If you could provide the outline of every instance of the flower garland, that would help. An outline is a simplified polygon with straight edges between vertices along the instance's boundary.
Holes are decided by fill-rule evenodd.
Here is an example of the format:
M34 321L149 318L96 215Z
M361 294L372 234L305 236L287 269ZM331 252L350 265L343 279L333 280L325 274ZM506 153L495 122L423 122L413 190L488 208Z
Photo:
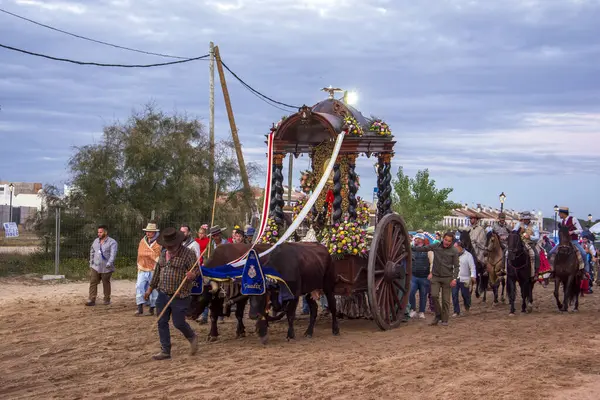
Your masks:
M275 129L278 129L281 125L287 118L287 116L283 116L275 125Z
M346 135L353 136L359 136L359 137L363 135L363 130L362 128L356 119L351 115L348 115L344 116L344 124L342 128L342 130Z
M366 202L359 197L357 199L357 208L356 206L357 217L356 222L362 227L368 226L370 222L370 215L369 208Z
M368 244L366 240L366 231L360 228L358 222L351 222L345 220L341 223L337 223L331 228L323 230L321 236L321 243L327 247L332 257L336 259L341 259L348 255L364 257L368 257Z
M297 201L296 205L293 206L293 220L295 220L304 207L308 199L308 196L301 196ZM311 218L312 220L312 212L309 212L306 218L310 220Z
M369 131L377 134L383 136L389 136L393 135L388 124L379 119L374 119L369 127Z
M306 170L301 172L300 183L301 188L304 193L309 193L313 191L316 185L317 180L314 172L309 170Z
M274 219L272 218L268 218L267 223L264 234L261 238L261 243L268 244L274 244L278 241L279 237L279 228Z

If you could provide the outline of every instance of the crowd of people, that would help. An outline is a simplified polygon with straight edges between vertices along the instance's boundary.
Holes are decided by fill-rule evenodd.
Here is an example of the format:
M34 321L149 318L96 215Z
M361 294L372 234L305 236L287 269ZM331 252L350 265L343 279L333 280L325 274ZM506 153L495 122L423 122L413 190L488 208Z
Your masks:
M493 226L483 226L479 215L473 214L470 219L470 225L464 228L470 240L471 252L457 236L459 232L437 233L432 241L420 230L412 238L412 274L408 304L405 313L407 319L424 319L428 308L434 315L431 325L448 325L450 317L459 317L462 313L460 299L462 298L464 313L468 313L472 303L472 293L477 277L476 262L486 266L487 242L492 232L498 235L502 247L506 252L507 240L511 230L519 233L531 257L531 279L537 279L546 285L553 272L550 260L558 247L547 235L540 236L539 228L531 222L531 213L522 212L518 223L511 229L506 223L506 217L502 212ZM161 352L153 357L158 360L170 358L171 345L169 327L169 320L189 340L192 354L197 351L198 342L197 335L186 320L186 312L190 302L191 288L200 271L192 272L194 266L201 264L204 253L209 245L214 248L226 243L250 243L255 233L252 227L234 226L229 240L224 237L225 228L203 224L195 236L190 226L182 225L179 229L167 228L161 232L156 222L150 221L143 230L144 234L138 245L137 266L138 270L135 299L137 307L135 316L161 314L158 323ZM109 236L107 226L100 225L90 251L90 282L87 306L95 306L99 283L103 284L104 306L111 303L111 280L118 248L117 241ZM581 227L577 219L569 215L569 209L563 206L559 211L562 226L568 227L573 246L578 250L581 271L585 271L582 287L584 293L592 293L593 279L598 260L593 240ZM208 321L208 309L196 320L202 324ZM328 303L322 295L321 306L326 312ZM177 294L177 289L185 277L187 282ZM303 304L303 313L308 313L308 304ZM504 264L500 275L506 274ZM144 313L144 306L148 306L148 314ZM535 263L539 258L539 269Z
M498 235L502 248L506 254L508 236L512 230L519 233L530 256L531 266L531 279L539 281L545 288L553 274L552 257L558 249L558 243L554 243L547 235L540 236L539 226L532 224L532 214L526 210L520 214L519 220L512 229L507 226L505 213L500 213L496 222L488 227L481 224L481 216L475 213L470 216L470 225L462 229L468 232L472 248L470 253L459 238L459 232L449 232L443 235L436 233L435 240L431 241L420 230L411 238L413 254L412 273L407 317L424 319L428 302L430 312L434 313L433 325L448 325L450 305L453 310L452 318L461 316L460 298L462 298L465 312L469 311L472 302L471 295L477 278L476 261L485 267L489 236L493 233ZM594 236L588 231L583 230L578 220L570 215L568 207L560 207L561 226L567 226L572 245L576 248L583 277L581 287L581 294L593 294L594 276L598 278L598 255L594 246ZM506 259L500 272L501 276L506 274Z

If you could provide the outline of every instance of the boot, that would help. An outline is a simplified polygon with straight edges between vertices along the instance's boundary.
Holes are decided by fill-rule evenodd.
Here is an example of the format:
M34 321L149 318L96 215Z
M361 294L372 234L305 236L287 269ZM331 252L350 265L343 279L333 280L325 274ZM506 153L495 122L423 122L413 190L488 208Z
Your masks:
M143 314L143 304L139 304L137 307L137 313L136 311L135 316L142 316Z
M151 316L155 315L155 307L150 307L149 310L149 315Z
M89 300L86 302L86 306L94 306L96 305L95 300Z

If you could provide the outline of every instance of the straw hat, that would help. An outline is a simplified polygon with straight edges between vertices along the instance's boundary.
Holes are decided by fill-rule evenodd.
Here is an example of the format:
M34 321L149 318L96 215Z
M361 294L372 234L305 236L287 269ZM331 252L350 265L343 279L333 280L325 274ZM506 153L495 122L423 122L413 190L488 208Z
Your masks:
M146 227L146 228L143 229L144 232L159 232L160 230L158 228L157 224L154 222L149 222Z

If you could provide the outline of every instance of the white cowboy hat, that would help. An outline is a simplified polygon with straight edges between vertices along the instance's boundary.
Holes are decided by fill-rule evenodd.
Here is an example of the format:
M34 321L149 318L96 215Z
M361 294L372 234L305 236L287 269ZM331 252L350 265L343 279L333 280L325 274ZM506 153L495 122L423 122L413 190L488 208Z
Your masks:
M147 224L146 228L143 229L144 232L158 232L160 231L158 228L157 224L152 222Z

